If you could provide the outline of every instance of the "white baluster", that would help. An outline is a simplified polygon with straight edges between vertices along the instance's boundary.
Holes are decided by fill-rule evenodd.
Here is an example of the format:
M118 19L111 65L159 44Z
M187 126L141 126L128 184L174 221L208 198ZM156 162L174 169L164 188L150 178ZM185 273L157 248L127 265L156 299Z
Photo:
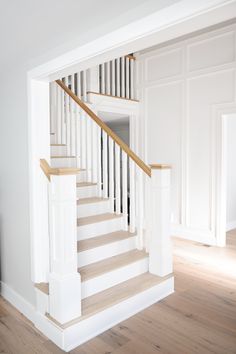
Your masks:
M124 230L128 230L128 213L127 196L128 187L127 178L127 155L123 150L122 153L122 212L124 216Z
M55 133L56 131L56 126L55 122L57 114L56 113L57 108L56 95L56 90L57 88L55 82L51 82L50 85L50 131L51 133Z
M101 178L102 170L102 157L101 140L101 136L102 132L100 127L97 124L97 133L96 131L97 139L96 141L97 145L97 180L98 192L98 196L101 197L102 195L102 182Z
M104 94L106 93L105 88L105 64L103 64L105 63L101 64L101 93Z
M110 204L110 208L111 212L114 212L115 192L114 187L115 187L114 182L114 142L110 137L109 139L109 192Z
M134 91L135 74L134 68L135 64L135 60L130 60L130 98L133 99L135 98Z
M87 168L86 163L86 120L87 118L85 113L83 112L81 112L81 117L80 115L81 121L81 134L80 138L81 142L81 167L82 169L86 169Z
M81 100L81 72L78 72L77 75L77 95Z
M56 84L57 85L56 89L57 101L57 105L56 109L57 113L56 117L57 121L57 143L60 144L61 144L62 138L62 134L61 136L62 131L61 126L61 88Z
M92 181L93 183L97 183L98 181L98 156L97 151L98 147L97 142L97 124L93 121L91 121L92 127Z
M114 97L115 95L116 84L115 69L116 61L114 60L111 61L112 72L111 77L112 89L111 93Z
M116 208L116 213L118 216L121 212L121 198L120 179L120 149L119 145L115 144L115 182L116 186L115 191L115 196L116 204L115 202Z
M107 134L104 130L102 134L103 142L102 146L103 148L103 153L102 166L103 174L102 172L103 178L103 198L108 198L108 161L107 156L108 158L107 149Z
M125 73L126 79L126 93L125 97L129 99L130 97L130 71L129 73L130 69L130 59L127 57L125 58L126 62L126 75Z
M124 98L125 98L125 59L123 56L121 59L121 97Z
M99 92L99 66L95 66L87 70L87 90L90 92Z
M121 89L120 74L120 58L116 59L116 96L119 97L121 96Z
M130 173L130 232L134 233L135 231L136 225L135 214L136 216L135 205L135 166L133 160L129 159Z
M137 170L137 180L136 187L137 185L136 192L136 198L137 204L136 202L137 208L137 232L138 236L137 241L137 247L140 251L144 248L143 229L144 209L144 202L145 204L144 197L143 189L144 187L144 175L143 171L139 168Z
M75 107L75 103L73 99L71 99L71 106L70 104L71 110L71 155L75 156L76 149L75 146L75 132L76 134L75 125L75 112L76 108ZM75 92L75 78L74 74L72 75L71 76L71 90L74 94Z
M86 102L87 100L87 72L86 70L82 72L83 76L83 81L82 79L83 85L83 101Z
M91 182L92 178L92 157L92 136L91 131L92 133L91 125L91 121L90 117L86 116L86 162L87 174L86 172L88 182Z
M106 94L109 95L111 94L110 79L110 62L108 62L105 64L106 70Z
M53 130L53 121L55 105L54 100L53 93L53 91L54 87L53 89L54 82L50 82L50 92L49 90L50 94L50 131L51 133L55 132Z
M79 106L77 104L76 109L76 117L75 121L76 137L75 141L76 155L76 164L78 168L81 168L81 114Z
M69 96L67 93L65 97L66 116L66 139L67 151L67 155L70 155L71 153L71 148L70 150L71 145L70 138L70 103ZM69 82L68 77L65 77L65 85L68 87Z
M62 134L62 144L66 144L66 121L65 104L65 94L64 90L60 89L61 97L61 118Z

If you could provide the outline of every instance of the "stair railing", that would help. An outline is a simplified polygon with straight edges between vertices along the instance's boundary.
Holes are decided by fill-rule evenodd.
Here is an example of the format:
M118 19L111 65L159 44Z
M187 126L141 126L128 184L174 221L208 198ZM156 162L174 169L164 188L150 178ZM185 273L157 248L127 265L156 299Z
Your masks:
M124 225L124 230L128 230L133 233L137 231L137 248L142 249L145 247L144 242L142 222L144 218L144 190L145 178L151 177L151 168L147 165L118 137L98 116L95 112L90 109L88 105L84 102L61 80L56 80L57 84L61 87L73 103L69 103L71 107L75 102L80 109L80 113L77 117L77 121L75 125L79 127L79 136L76 137L77 144L80 143L80 148L81 158L79 167L86 170L87 181L97 183L98 187L98 194L104 198L109 198L110 202L110 211L114 212L118 215L123 213Z
M75 76L71 75L71 80L57 80L53 88L59 103L59 107L55 104L52 108L54 115L59 110L58 118L54 123L54 129L59 130L61 139L64 137L69 154L75 154L77 162L77 169L52 169L45 161L41 161L41 168L50 181L49 186L49 221L50 263L49 286L49 314L60 323L65 323L81 315L81 282L80 275L77 271L77 237L76 176L81 170L85 169L87 180L97 184L98 194L110 200L110 211L119 214L123 214L124 223L123 228L132 232L137 232L137 249L146 249L149 253L149 270L152 274L163 276L172 273L172 258L170 234L170 165L147 165L120 139L76 93ZM144 190L148 191L147 199L144 195Z
M99 65L99 93L128 99L135 99L135 57L132 55L127 55L107 62Z
M90 139L87 142L86 149L87 147L86 155L88 160L87 167L91 168L89 175L92 181L98 183L98 191L105 198L109 198L111 203L111 211L117 214L123 213L124 218L124 229L133 232L137 231L138 240L137 245L138 249L146 248L149 253L149 268L152 273L163 276L172 272L172 262L170 240L170 165L154 164L149 166L142 161L98 116L95 112L90 109L88 105L81 100L62 80L55 80L58 85L77 105L83 113L81 119L81 124L87 124L87 131L90 135ZM148 192L147 202L145 204L144 190L146 185ZM144 218L146 221L146 225L142 225ZM146 235L143 234L146 229ZM88 129L91 125L92 129Z

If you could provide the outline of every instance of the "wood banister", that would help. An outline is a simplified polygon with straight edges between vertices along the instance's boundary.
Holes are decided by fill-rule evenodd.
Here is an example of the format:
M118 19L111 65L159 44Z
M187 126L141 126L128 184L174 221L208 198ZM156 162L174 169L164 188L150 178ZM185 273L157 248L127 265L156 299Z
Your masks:
M151 168L147 165L129 148L127 144L126 144L99 118L84 102L80 99L65 85L63 81L59 80L56 80L56 83L74 100L90 117L92 119L100 126L100 128L104 130L108 135L110 137L119 145L122 150L126 152L129 157L150 177L151 177Z
M56 175L60 176L65 175L71 175L76 174L78 173L80 169L74 168L52 168L45 159L40 159L40 166L44 173L50 182L50 176L52 175Z
M128 55L126 55L125 58L129 58L131 60L136 60L136 57L134 55L130 54Z

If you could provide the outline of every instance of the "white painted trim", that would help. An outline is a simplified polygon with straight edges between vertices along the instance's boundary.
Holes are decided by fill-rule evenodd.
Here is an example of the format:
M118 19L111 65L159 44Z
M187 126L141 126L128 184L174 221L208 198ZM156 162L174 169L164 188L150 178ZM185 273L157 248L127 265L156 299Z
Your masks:
M173 236L182 238L191 241L193 241L210 245L217 245L217 243L216 239L213 234L209 231L200 229L196 229L185 227L180 225L176 225L172 224L171 227L171 235Z
M174 292L174 278L172 277L159 284L113 306L99 313L64 330L63 330L41 313L37 312L35 308L20 295L2 281L1 284L1 295L26 317L35 324L35 327L45 335L59 347L67 352L75 348L85 342L126 319L166 297Z
M0 285L1 289L0 290L1 296L5 299L10 303L20 312L27 318L34 323L35 321L36 316L35 311L36 313L35 307L26 300L18 293L14 290L8 285L2 281L1 280Z
M119 57L131 52L135 52L140 50L177 37L182 35L232 18L236 10L236 0L183 0L173 5L167 7L141 19L107 34L93 41L89 42L66 53L48 62L33 69L29 73L30 77L35 78L44 78L53 80L58 77L67 75L71 72L89 68L106 61L111 60L115 57ZM171 29L169 28L177 26L176 28Z
M234 221L230 221L232 222L227 223L226 228L226 232L236 229L236 220Z
M65 334L64 349L67 351L71 350L112 327L121 322L159 301L174 292L174 278L172 277L159 284L124 301L96 314L93 316L65 330Z

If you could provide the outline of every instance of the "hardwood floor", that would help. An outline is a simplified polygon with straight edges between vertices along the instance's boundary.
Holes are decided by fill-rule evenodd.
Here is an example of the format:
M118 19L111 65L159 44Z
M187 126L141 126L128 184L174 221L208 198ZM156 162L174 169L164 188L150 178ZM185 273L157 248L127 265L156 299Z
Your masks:
M162 301L152 306L92 340L72 351L71 354L155 354L159 353L178 354L236 354L236 231L227 234L227 248L208 247L205 245L174 239L175 293ZM50 354L64 353L35 329L32 324L4 300L0 297L0 353L7 354Z

